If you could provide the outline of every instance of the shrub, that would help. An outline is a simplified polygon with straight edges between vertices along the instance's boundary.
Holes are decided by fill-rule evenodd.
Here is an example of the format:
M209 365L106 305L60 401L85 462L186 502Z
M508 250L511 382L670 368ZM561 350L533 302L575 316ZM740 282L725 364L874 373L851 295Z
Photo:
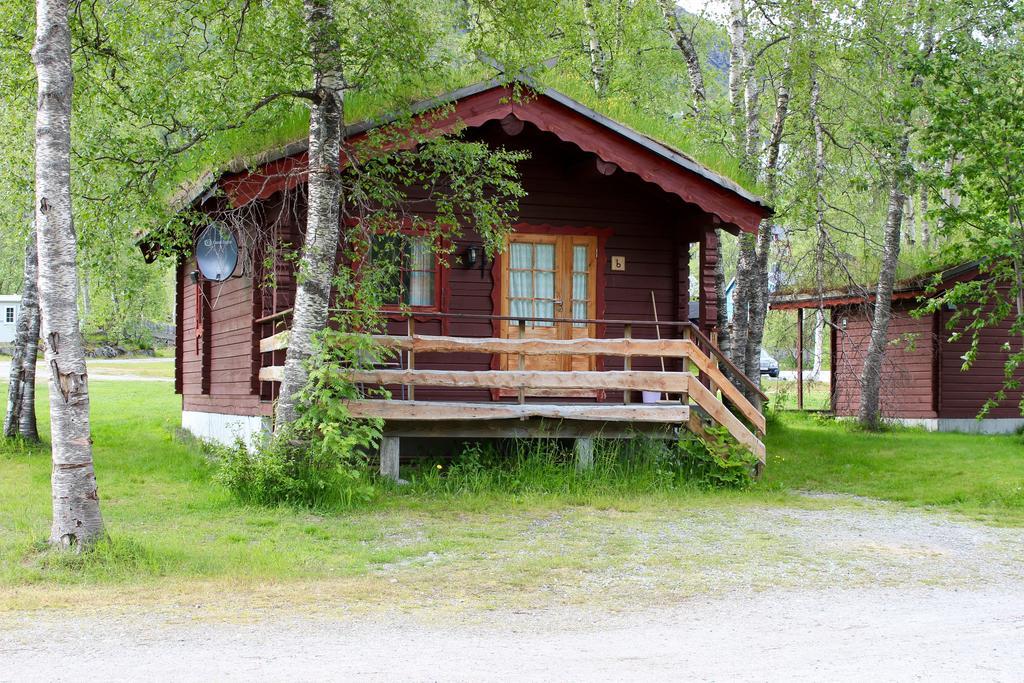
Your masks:
M347 335L340 344L336 339L329 351L323 348L309 362L309 381L298 397L299 417L295 422L251 451L240 440L233 448L219 449L220 463L217 478L243 502L262 505L286 504L318 508L346 508L369 502L376 493L368 468L368 455L379 444L383 422L378 419L365 420L352 418L345 401L360 397L363 393L338 370L343 367L357 367L375 362L376 351L367 335Z
M704 488L746 488L753 484L754 469L757 463L757 457L730 437L725 427L707 428L713 439L702 439L689 432L683 432L677 445L677 450L680 455L679 466L689 480Z
M237 441L233 447L215 449L220 461L215 479L225 486L242 502L257 505L289 504L302 507L335 509L348 508L369 502L375 496L375 489L366 466L366 457L354 450L343 454L325 451L307 439L295 438L297 431L289 429L252 452L243 441Z

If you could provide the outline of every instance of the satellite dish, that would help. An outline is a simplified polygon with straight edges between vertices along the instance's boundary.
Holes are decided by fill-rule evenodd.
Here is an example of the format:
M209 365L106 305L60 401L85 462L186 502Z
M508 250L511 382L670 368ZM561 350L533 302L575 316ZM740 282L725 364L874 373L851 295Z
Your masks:
M235 269L238 257L238 244L232 232L222 222L212 222L201 232L196 245L196 257L199 270L206 279L218 282L228 279Z

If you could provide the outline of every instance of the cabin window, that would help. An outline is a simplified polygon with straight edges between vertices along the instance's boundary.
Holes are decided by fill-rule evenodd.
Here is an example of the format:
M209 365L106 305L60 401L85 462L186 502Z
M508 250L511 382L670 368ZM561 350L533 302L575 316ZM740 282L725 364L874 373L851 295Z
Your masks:
M5 322L10 324L15 322L15 307L6 307L5 316Z
M397 264L398 270L396 274L397 281L391 289L392 295L386 302L391 305L404 305L421 308L437 308L438 261L427 236L400 234L397 235L379 235L374 238L372 249L372 261Z

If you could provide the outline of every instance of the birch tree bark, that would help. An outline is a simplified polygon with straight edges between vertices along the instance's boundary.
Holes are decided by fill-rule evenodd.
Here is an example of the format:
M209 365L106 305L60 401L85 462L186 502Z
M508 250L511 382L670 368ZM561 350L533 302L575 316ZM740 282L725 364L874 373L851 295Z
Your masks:
M743 0L730 0L730 20L728 31L730 42L730 57L728 77L730 112L729 124L733 142L744 167L748 168L745 116L744 111L744 80L748 58L746 50L746 14ZM719 306L718 310L719 346L735 363L737 359L735 348L745 346L746 321L741 324L742 338L730 324L727 313L727 296L721 245L721 231L718 230L720 257L715 273L715 282ZM746 296L743 291L734 291L734 322L745 314ZM744 240L741 234L737 274L741 273L745 262ZM738 281L736 290L742 290L742 286ZM741 305L745 311L740 311Z
M275 433L296 419L296 393L306 385L308 374L305 364L314 351L314 335L326 327L339 238L342 189L340 150L343 134L345 85L340 57L334 35L333 14L329 0L304 0L307 39L314 70L314 98L310 113L308 191L308 205L306 234L299 265L290 337L280 395L276 410Z
M46 361L51 369L50 387L53 519L50 544L62 549L87 549L104 533L92 456L89 416L89 398L83 339L78 326L76 247L71 198L70 129L73 85L70 32L68 22L68 0L36 0L35 44L31 54L37 72L38 94L35 133L36 226L38 242L39 294Z
M869 345L860 379L861 395L858 418L862 425L870 429L877 429L880 417L880 402L881 370L888 339L887 333L891 316L891 301L901 244L901 227L905 196L903 190L904 168L907 162L909 145L909 132L904 132L899 144L889 195L887 215L883 230L883 243L882 266L877 284Z
M888 341L888 329L891 318L892 295L901 246L901 229L906 197L907 175L913 172L909 157L911 126L910 110L906 109L898 121L902 128L893 158L887 215L883 230L883 254L876 292L869 345L860 379L861 391L858 419L866 429L878 429L880 417L881 370ZM934 8L928 4L917 9L923 9L923 24L921 34L921 56L927 59L931 57L935 46ZM925 183L921 183L921 204L919 213L922 240L927 248L931 242L927 220L927 191ZM920 90L924 82L924 75L919 71L914 71L910 80L911 92ZM901 106L908 107L904 101Z
M823 342L824 320L823 308L819 307L815 311L814 341L813 346L813 357L811 377L811 381L817 381L821 371L823 358Z
M685 30L680 21L675 0L659 0L659 5L666 22L667 30L677 48L683 57L686 64L694 110L698 115L703 112L706 102L706 94L704 80L699 57L693 43L692 33Z
M728 31L730 42L730 57L728 77L730 112L730 124L734 143L740 155L746 151L744 104L744 94L748 63L746 32L747 24L744 0L729 0L730 16Z
M932 235L931 227L928 217L929 204L928 191L926 187L922 186L919 195L919 205L917 215L920 227L920 237L922 245L926 251L931 250Z
M906 198L906 205L904 211L905 222L907 227L905 236L908 245L913 246L917 243L917 221L914 206L914 201L913 196L908 194Z
M590 65L592 85L597 96L603 98L605 95L607 79L606 68L606 57L599 38L593 14L593 0L583 0L583 14L588 36L588 53Z
M718 336L717 341L720 349L731 358L731 339L727 309L727 299L725 293L724 252L721 239L722 231L716 228L718 259L716 263L714 272L717 307L716 323Z
M768 269L772 235L772 221L766 220L761 222L758 233L756 257L754 265L755 271L749 314L750 318L747 333L744 368L747 376L759 383L760 379L760 354L768 305L768 290L769 286ZM768 201L773 204L777 198L778 172L780 152L791 100L790 83L792 76L792 58L794 41L791 35L787 49L776 97L774 117L765 149L764 175Z
M821 299L825 289L824 274L825 244L827 238L825 220L826 201L824 193L826 169L825 140L824 128L820 113L821 87L815 53L811 51L809 76L810 74L811 92L809 103L809 116L812 126L814 150L815 264L815 283L819 300L819 305L815 312L812 372L811 379L816 381L821 370L824 317Z
M17 326L9 378L7 411L4 424L4 435L8 438L19 436L30 441L38 441L34 401L35 395L35 378L40 322L37 284L38 274L37 243L36 232L34 226L28 235L25 252L21 308Z
M755 268L757 235L744 232L738 236L739 244L736 277L736 285L733 291L733 308L730 356L733 362L742 369L746 367L746 351L749 334L750 311L755 288Z

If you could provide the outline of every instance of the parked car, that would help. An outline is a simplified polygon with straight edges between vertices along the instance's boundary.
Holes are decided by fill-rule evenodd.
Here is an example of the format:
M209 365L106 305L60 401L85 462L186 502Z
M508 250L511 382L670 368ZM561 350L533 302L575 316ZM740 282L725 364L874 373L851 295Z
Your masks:
M760 355L760 372L761 376L766 374L773 378L779 378L779 362L771 356L762 348Z

